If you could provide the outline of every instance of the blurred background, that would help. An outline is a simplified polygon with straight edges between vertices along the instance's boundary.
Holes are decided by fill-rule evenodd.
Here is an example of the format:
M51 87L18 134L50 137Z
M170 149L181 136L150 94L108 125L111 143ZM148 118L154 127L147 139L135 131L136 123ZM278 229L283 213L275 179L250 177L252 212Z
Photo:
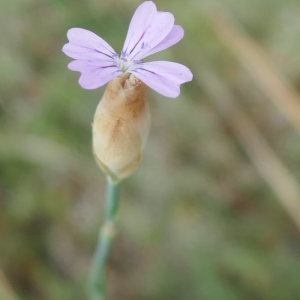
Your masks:
M169 1L157 0L158 10L173 12L176 20L185 30L185 37L180 43L147 59L176 61L190 67L195 80L182 86L180 95L177 99L166 98L153 91L149 94L152 117L152 128L142 162L136 173L123 183L118 223L119 229L108 264L108 291L110 300L270 300L300 300L300 25L300 0L207 0ZM79 73L66 69L70 59L60 50L67 41L66 33L69 28L79 27L91 30L106 40L117 52L121 50L131 17L140 1L126 0L1 0L0 7L0 266L0 300L84 300L86 279L102 218L105 177L94 162L91 146L91 122L104 88L91 91L82 89L78 84Z

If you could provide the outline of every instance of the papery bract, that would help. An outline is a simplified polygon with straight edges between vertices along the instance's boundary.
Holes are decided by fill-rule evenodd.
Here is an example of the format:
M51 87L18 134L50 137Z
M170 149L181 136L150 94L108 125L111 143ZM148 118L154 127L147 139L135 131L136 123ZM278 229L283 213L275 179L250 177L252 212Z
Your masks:
M147 86L140 80L132 74L122 74L109 82L107 86L104 94L97 108L94 119L93 126L93 149L96 160L105 173L111 177L114 181L119 181L133 173L141 160L143 151L148 137L150 126L150 110L147 97Z

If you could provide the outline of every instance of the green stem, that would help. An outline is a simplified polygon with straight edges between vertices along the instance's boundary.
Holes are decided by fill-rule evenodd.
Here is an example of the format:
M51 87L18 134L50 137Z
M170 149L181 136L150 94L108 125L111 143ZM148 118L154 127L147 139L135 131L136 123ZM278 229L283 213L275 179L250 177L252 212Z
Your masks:
M105 293L105 266L109 251L111 247L111 244L115 234L115 219L119 201L120 189L120 182L113 182L110 177L107 177L107 187L105 201L105 218L104 223L99 233L98 241L94 255L91 270L89 281L89 286L90 300L105 300L106 298Z

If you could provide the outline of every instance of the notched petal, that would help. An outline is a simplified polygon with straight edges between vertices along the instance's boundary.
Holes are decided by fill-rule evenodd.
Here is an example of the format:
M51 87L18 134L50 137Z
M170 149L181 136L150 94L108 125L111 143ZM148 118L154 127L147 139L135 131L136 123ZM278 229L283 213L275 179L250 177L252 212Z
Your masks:
M183 37L184 35L184 31L182 27L178 25L174 25L172 29L168 35L157 45L144 55L143 57L146 57L152 54L159 52L168 48L179 42Z
M131 21L126 39L124 44L123 51L127 55L129 60L138 60L146 56L149 51L160 43L169 34L172 29L174 25L174 17L171 13L167 12L158 12L154 3L149 1L145 2L138 7Z
M121 74L122 72L116 64L112 64L110 61L94 60L76 60L71 62L68 66L70 70L76 71L80 71L81 75L79 79L79 83L83 88L88 89L95 89L100 87L104 85L112 79Z
M79 28L73 28L68 31L67 36L70 42L63 46L62 51L67 55L75 59L92 59L109 57L112 58L115 52L113 48L105 41L100 37L92 32L91 31Z
M193 76L191 72L188 68L183 65L177 63L164 61L157 61L155 62L144 63L131 70L133 74L150 87L159 93L167 97L175 98L179 95L180 91L180 85L185 82L191 81Z

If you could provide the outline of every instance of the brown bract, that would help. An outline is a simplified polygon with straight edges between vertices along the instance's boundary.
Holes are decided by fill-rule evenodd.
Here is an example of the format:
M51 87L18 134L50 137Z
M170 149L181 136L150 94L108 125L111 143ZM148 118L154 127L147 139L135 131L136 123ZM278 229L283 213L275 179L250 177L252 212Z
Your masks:
M113 180L118 181L128 176L134 172L138 165L141 159L143 150L147 140L150 127L150 110L147 98L147 86L132 74L122 74L109 82L107 86L104 94L96 110L93 126L93 148L94 154L98 163L105 173L112 177Z

